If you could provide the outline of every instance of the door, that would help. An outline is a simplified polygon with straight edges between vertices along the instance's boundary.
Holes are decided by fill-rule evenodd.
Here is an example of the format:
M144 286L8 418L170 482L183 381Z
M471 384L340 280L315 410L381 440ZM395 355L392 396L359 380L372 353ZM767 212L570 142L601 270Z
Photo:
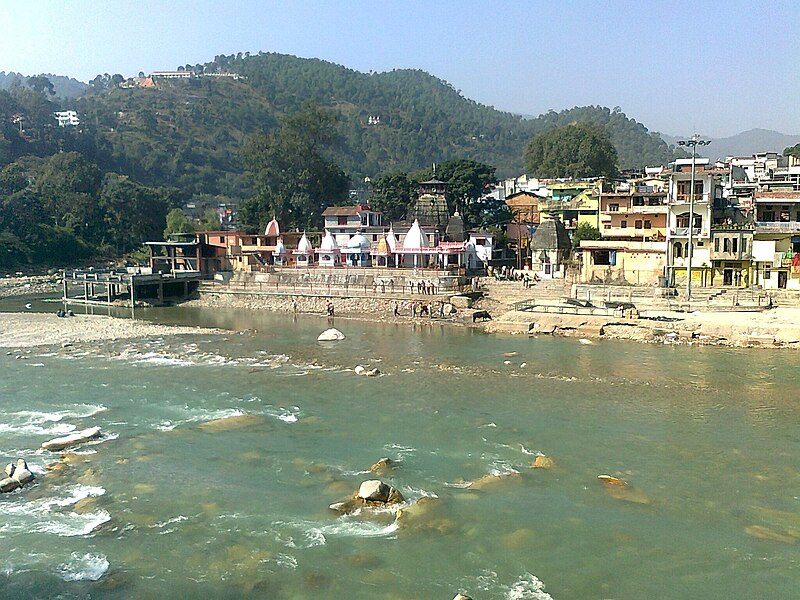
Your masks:
M727 268L723 270L723 285L728 286L733 285L733 269Z
M788 273L787 271L779 271L778 274L778 288L784 289L787 287Z

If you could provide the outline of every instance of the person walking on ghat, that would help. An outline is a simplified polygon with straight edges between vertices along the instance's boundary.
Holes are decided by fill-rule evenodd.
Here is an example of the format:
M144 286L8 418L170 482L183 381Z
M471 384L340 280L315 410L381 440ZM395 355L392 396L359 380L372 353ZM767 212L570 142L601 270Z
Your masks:
M398 317L400 313L399 310L399 306L397 302L395 302L394 305L394 316L397 317Z

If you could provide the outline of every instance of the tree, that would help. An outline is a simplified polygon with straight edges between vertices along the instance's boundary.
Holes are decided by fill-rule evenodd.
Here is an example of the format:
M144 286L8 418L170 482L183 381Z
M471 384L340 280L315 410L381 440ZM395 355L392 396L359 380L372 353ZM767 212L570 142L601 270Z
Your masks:
M459 159L445 162L437 166L436 176L448 183L447 200L452 210L458 210L468 227L480 224L484 221L484 206L480 201L490 190L491 186L496 183L495 172L495 167L469 159Z
M343 202L347 199L349 181L344 172L326 156L337 139L335 127L338 118L332 111L323 109L312 103L306 103L301 110L282 119L278 128L268 134L254 134L246 140L242 154L243 161L255 188L255 195L243 203L240 218L246 228L262 230L271 218L277 218L283 227L313 228L321 226L321 213L327 205Z
M382 212L385 218L391 222L405 218L407 210L417 193L418 187L418 181L414 180L405 172L384 175L372 182L372 190L369 197L370 206L375 210Z
M572 237L573 248L579 248L581 240L597 240L601 239L601 233L597 228L586 222L579 223Z
M113 243L114 255L119 256L138 246L145 241L154 239L161 234L167 212L167 194L162 190L139 185L125 176L109 173L105 176L99 199L100 206L104 215L104 239Z
M796 144L795 146L785 148L782 155L788 156L792 156L796 158L800 158L800 144Z
M53 84L49 79L49 78L43 75L28 77L26 80L27 85L37 93L43 96L55 96L55 90Z
M588 123L577 123L555 128L540 134L531 139L524 152L524 161L528 173L537 177L556 178L614 177L617 173L617 153L605 128Z
M190 233L195 231L194 227L191 221L186 215L183 210L179 208L170 210L166 217L166 226L163 232L163 236L165 240L168 240L172 234L179 233Z
M218 213L210 208L204 211L201 218L198 223L197 228L198 231L217 231L220 227L220 219Z

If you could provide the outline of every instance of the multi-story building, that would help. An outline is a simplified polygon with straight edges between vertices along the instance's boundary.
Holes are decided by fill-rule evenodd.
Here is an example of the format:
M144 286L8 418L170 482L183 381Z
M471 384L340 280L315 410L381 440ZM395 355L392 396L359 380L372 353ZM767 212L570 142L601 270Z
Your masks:
M580 247L582 259L581 268L581 280L587 282L598 281L635 284L650 284L663 274L666 258L667 217L669 209L666 180L657 176L651 176L618 183L600 193L599 202L600 240L582 240Z
M53 113L60 127L76 127L80 125L80 121L76 111L72 110L68 110L66 111L60 111Z
M707 158L698 158L695 162L693 215L690 210L692 179L692 159L678 159L672 164L673 168L669 175L667 229L667 273L671 283L677 285L685 285L688 270L690 233L691 226L692 251L692 284L701 287L711 285L713 272L712 263L712 242L711 227L715 210L723 211L727 203L722 191L729 175L728 169L715 167Z

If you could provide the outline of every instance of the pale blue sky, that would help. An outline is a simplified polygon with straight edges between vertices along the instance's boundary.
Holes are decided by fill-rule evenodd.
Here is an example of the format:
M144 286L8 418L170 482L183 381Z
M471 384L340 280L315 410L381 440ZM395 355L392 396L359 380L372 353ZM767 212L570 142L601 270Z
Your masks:
M69 0L1 0L0 5L0 70L31 74L51 71L87 81L99 73L131 75L211 60L217 54L270 51L324 59L362 71L420 68L446 80L472 99L508 111L531 114L589 104L617 106L652 130L684 135L696 131L718 138L756 127L800 134L800 114L796 101L800 91L798 30L800 26L800 1L774 0L769 2L737 1L525 1L452 0L396 2L243 0L225 2L214 0Z

